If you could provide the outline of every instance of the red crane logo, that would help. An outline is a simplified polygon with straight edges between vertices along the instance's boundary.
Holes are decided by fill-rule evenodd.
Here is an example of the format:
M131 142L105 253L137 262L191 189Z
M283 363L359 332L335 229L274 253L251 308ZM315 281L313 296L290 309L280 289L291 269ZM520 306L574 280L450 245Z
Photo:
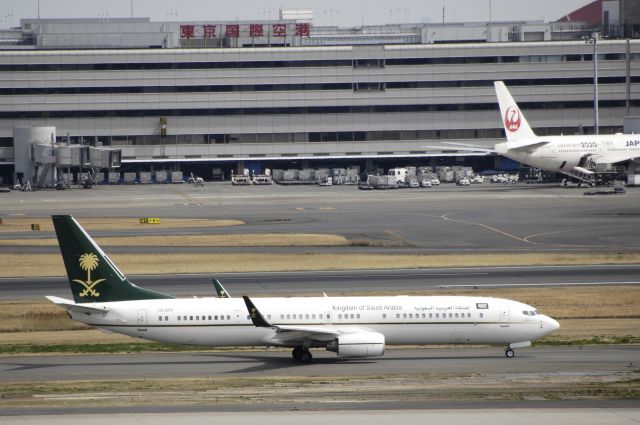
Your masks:
M504 119L505 127L508 131L512 132L516 132L520 128L521 122L521 117L520 112L518 108L511 105L506 111Z

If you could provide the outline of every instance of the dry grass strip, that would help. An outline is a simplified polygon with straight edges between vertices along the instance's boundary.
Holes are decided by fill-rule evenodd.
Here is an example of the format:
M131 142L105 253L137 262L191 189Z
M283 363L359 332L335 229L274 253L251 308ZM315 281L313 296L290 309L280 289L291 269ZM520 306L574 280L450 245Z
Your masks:
M149 227L166 229L177 228L223 227L241 225L246 224L242 221L238 220L206 219L193 219L161 218L160 224L141 224L138 218L119 218L75 218L87 231L104 230L116 230L149 228ZM0 232L23 232L32 233L31 224L38 224L40 227L40 231L50 232L54 230L51 218L3 218L3 222L0 226Z
M151 246L155 247L164 246L212 246L255 247L262 246L281 247L290 246L294 247L313 246L348 246L349 242L344 236L325 234L240 234L218 235L164 235L125 237L112 237L94 238L100 246ZM48 238L44 239L11 239L0 240L0 246L58 246L57 239Z
M266 253L161 253L147 254L129 253L127 254L114 254L111 258L124 273L131 274L210 273L237 272L336 270L447 267L543 265L618 264L640 264L640 253L542 253L443 255L395 255L391 254L307 253L276 254ZM62 260L59 254L10 254L0 254L0 277L22 277L61 276L65 275Z

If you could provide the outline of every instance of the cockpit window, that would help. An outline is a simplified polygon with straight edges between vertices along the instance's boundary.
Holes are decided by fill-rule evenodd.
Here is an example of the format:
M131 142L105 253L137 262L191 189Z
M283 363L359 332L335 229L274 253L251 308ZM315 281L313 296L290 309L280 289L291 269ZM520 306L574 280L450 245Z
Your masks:
M476 303L476 308L479 309L488 309L489 307L488 308L488 303Z
M526 311L522 311L523 314L527 316L531 315L530 314L530 312L525 310Z

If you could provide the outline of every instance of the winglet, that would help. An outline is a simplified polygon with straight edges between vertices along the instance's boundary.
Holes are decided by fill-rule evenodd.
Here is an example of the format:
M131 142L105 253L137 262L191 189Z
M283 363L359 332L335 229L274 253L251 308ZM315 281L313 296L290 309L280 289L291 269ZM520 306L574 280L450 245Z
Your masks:
M230 296L219 280L215 278L211 278L213 284L217 295L220 298L230 298Z
M265 319L259 311L255 306L248 296L243 296L250 317L253 323L257 327L274 327L269 323Z

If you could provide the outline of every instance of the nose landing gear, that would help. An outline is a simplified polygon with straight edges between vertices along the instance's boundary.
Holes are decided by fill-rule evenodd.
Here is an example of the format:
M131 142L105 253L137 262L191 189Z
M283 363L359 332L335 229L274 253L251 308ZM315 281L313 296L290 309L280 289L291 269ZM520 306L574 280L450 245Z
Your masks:
M510 348L507 348L505 351L505 356L508 358L513 358L515 356L515 352Z

